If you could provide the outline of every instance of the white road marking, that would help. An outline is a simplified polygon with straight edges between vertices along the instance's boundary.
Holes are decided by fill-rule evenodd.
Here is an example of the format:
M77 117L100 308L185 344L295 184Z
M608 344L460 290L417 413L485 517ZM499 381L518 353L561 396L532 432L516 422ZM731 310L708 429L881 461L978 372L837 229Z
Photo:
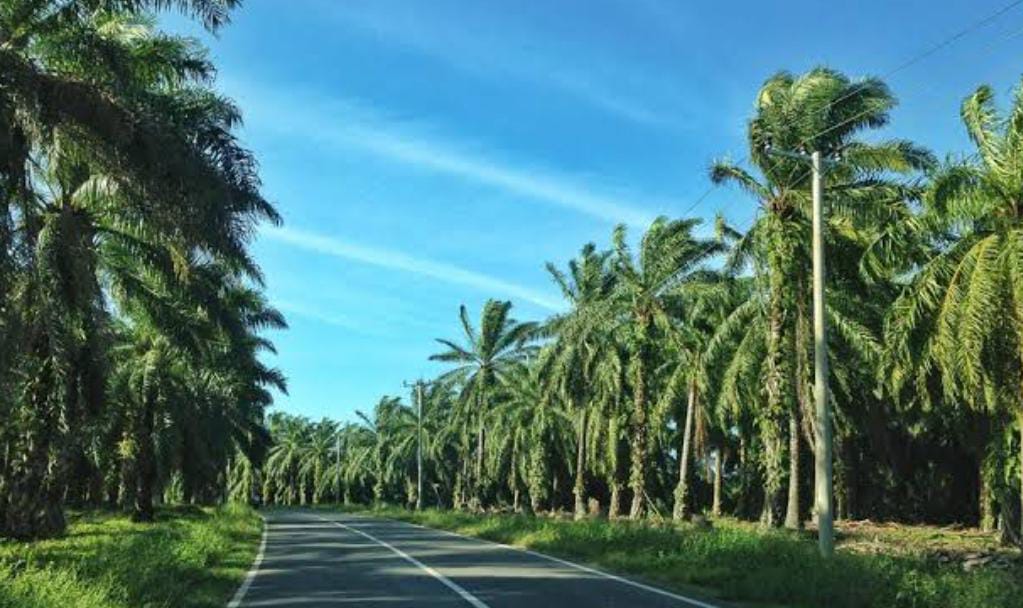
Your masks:
M452 581L439 572L390 544L375 537L363 531L334 520L317 515L319 519L360 535L388 549L403 559L418 567L442 583L460 596L475 608L490 608L488 605L457 584Z
M261 542L255 559L243 582L234 595L228 604L226 608L238 608L241 604L259 569L264 558L264 556L270 524L269 520L261 516L263 520L263 528Z
M487 544L497 547L514 551L551 561L614 581L679 601L698 608L719 608L721 607L626 578L597 569L546 554L523 548L460 534L455 532L448 531L397 520L386 520L459 538Z

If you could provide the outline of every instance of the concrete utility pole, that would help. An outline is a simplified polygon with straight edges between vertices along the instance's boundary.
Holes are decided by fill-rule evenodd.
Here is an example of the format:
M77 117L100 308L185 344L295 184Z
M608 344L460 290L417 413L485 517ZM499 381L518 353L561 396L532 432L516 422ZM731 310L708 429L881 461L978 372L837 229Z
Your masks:
M407 381L402 384L407 387L412 386L416 387L417 419L417 492L415 509L418 511L422 509L423 494L422 453L422 415L423 389L424 381L421 379L410 385Z
M826 162L818 150L809 155L784 151L775 151L767 147L766 153L810 162L812 169L812 244L814 348L814 392L817 434L815 445L815 509L818 527L819 551L825 557L831 556L834 551L833 475L832 464L832 417L828 386L828 370L824 289L825 279L823 184L823 173Z
M831 405L828 393L828 368L824 296L825 274L825 264L823 234L824 217L822 183L822 163L820 151L813 151L812 158L813 235L812 239L813 259L813 297L815 360L815 379L814 394L816 405L818 436L815 445L815 508L818 521L819 550L823 556L831 556L834 550L832 443Z
M422 510L423 493L422 454L422 419L423 397L423 381L417 382L417 486L416 511Z

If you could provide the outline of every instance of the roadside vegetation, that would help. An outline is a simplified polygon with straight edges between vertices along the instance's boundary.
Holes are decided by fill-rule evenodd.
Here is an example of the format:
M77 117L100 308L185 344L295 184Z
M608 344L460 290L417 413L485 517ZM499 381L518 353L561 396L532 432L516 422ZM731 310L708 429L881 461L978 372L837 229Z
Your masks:
M133 523L128 516L106 512L71 513L66 535L59 539L23 543L14 541L0 542L0 608L136 608L142 606L161 607L222 608L240 583L253 561L261 534L261 520L253 510L242 505L223 508L173 507L157 509L154 523L142 527Z
M153 521L155 505L165 502L217 504L234 492L247 502L254 469L270 442L262 422L274 389L285 390L283 374L265 364L265 353L274 351L263 330L284 328L285 320L264 298L261 272L248 248L260 223L281 221L274 207L261 195L256 161L233 134L241 119L238 108L214 89L215 69L198 41L160 32L154 10L175 9L215 32L227 22L236 0L124 1L72 0L6 0L0 4L0 537L27 539L58 537L66 531L65 509L113 508L130 511L135 522Z
M463 512L428 510L418 512L396 507L380 507L367 513L522 547L637 577L706 600L717 599L752 606L871 608L1008 608L1018 606L1023 593L1023 566L992 567L965 573L959 557L990 549L991 538L969 538L950 531L921 527L869 527L871 550L863 549L862 525L838 525L839 549L833 559L822 559L812 538L729 519L718 519L711 527L702 523L642 522L540 517L506 514L481 515Z

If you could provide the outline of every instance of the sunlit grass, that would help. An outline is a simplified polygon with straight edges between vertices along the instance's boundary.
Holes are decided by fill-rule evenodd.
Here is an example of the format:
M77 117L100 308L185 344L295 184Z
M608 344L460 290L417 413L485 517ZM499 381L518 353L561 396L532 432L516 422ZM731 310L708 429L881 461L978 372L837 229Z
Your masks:
M840 550L831 561L819 558L815 542L809 535L762 529L745 523L720 520L711 528L684 525L613 522L598 520L573 521L512 515L477 515L429 510L419 513L394 508L376 509L375 514L532 549L631 575L675 589L742 603L814 608L1018 608L1023 605L1023 569L964 572L956 565L946 565L904 552L871 554ZM900 532L903 539L912 535L908 532Z
M157 523L145 525L134 524L121 514L87 513L73 515L68 534L65 538L29 543L0 542L0 608L104 608L223 607L251 565L257 548L261 527L259 516L246 506L210 509L183 508L160 509Z

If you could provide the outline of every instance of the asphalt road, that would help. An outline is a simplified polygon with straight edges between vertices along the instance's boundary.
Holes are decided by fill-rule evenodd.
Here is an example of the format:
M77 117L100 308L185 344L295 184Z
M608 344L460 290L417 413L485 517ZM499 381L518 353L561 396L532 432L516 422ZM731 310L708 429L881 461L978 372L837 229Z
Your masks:
M230 606L240 608L295 606L309 608L344 606L386 607L567 608L578 606L601 608L718 608L713 605L538 554L403 523L360 516L305 510L269 512L263 552Z

